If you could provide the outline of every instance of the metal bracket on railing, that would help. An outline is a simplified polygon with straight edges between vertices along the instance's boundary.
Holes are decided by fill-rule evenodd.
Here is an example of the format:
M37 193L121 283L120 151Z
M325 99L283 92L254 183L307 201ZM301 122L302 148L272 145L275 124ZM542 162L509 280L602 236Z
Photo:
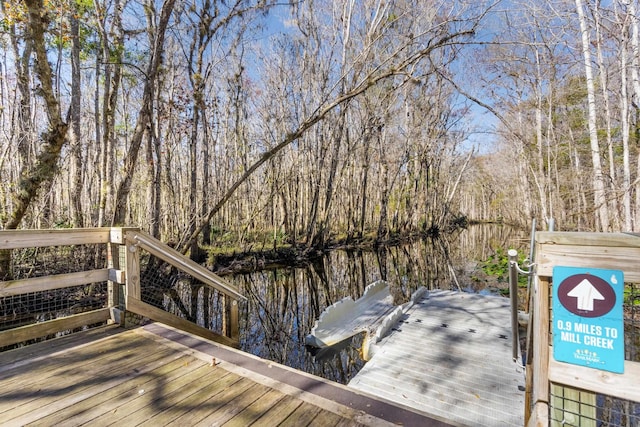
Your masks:
M535 267L537 263L529 263L524 267L528 269L529 270L524 270L520 268L517 261L510 261L510 265L514 267L520 274L530 276L534 274L534 270L533 267ZM529 261L528 259L524 259L525 262Z

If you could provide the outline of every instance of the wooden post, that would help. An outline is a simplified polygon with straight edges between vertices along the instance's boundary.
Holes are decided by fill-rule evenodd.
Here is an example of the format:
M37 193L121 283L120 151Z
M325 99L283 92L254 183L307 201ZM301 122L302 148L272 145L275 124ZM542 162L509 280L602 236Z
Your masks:
M113 243L107 243L107 260L109 269L114 271L120 269L120 265L119 252L120 245ZM120 284L115 281L110 279L108 282L108 307L117 307L119 308L121 300L120 297Z
M126 268L126 298L134 298L139 300L141 299L140 278L140 254L136 242L126 238L125 270Z
M233 299L228 296L223 296L223 323L222 327L224 335L231 339L235 341L239 341L239 309L237 300Z
M549 354L549 323L550 319L549 304L549 293L550 285L548 277L543 277L537 276L534 282L534 305L533 310L535 322L533 329L533 342L536 343L533 349L533 358L532 362L533 376L532 404L533 406L532 415L527 425L548 425L547 418L549 399L549 380L548 376Z
M125 232L123 241L124 245L121 247L124 251L125 266L124 267L126 274L124 294L125 306L125 311L123 323L126 327L133 325L139 324L142 318L139 314L134 314L129 308L132 300L141 301L140 265L140 253L137 242L129 237L129 233Z

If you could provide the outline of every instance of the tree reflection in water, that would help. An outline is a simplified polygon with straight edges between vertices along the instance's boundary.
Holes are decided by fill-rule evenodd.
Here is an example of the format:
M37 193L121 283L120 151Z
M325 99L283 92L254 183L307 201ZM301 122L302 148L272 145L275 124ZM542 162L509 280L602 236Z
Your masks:
M241 349L261 357L341 383L347 383L364 364L359 353L363 339L360 335L332 349L314 354L305 348L304 339L323 310L346 296L358 299L368 284L381 279L388 282L396 304L404 304L418 287L425 286L430 289L459 289L478 291L483 285L471 284L467 278L469 270L479 261L485 260L497 248L526 247L528 237L525 232L517 232L507 226L474 226L455 235L423 240L401 246L381 247L374 251L355 251L335 250L303 268L281 268L225 277L236 284L248 298L248 302L241 305Z

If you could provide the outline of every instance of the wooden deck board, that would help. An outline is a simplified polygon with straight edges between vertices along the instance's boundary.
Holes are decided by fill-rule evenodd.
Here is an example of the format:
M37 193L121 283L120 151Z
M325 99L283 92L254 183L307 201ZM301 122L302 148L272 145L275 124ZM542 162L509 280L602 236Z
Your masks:
M171 401L165 403L170 406L164 410L155 412L139 425L142 426L154 426L158 424L158 420L162 420L162 423L166 424L187 413L192 412L201 406L203 402L210 398L217 395L238 382L241 378L236 375L225 372L223 376L218 377L211 382L208 381L201 384L199 380L190 390L191 394L185 393L180 393L184 396L177 396Z
M297 409L303 402L290 396L286 396L277 402L271 409L256 420L252 427L270 427L275 425L279 425Z
M224 386L227 373L223 371L214 372L210 367L210 371L204 375L200 376L195 372L189 375L177 379L171 383L167 384L161 393L148 393L145 391L146 398L139 400L143 406L128 414L126 418L126 423L134 425L157 425L165 422L165 416L167 421L170 421L182 412L190 409L194 410L198 407L191 407L189 403L191 397L196 393L201 393L214 392L216 388L221 387L217 382L221 381ZM133 405L137 407L140 405Z
M2 425L73 426L84 425L99 426L116 424L127 425L222 425L235 426L253 424L259 426L298 425L361 425L384 426L393 424L388 420L420 420L415 425L442 426L447 424L360 394L344 387L267 361L259 360L253 356L156 324L147 331L144 327L131 330L115 329L108 327L9 351L0 354L0 418Z
M92 424L104 425L117 421L124 421L128 424L136 425L136 422L142 422L155 413L167 408L167 401L171 399L175 391L188 390L189 385L197 382L212 381L218 374L211 372L209 365L203 364L183 375L163 384L161 388L157 389L153 392L138 392L138 396L134 396L129 400L119 405L116 411L105 413L92 420Z
M88 365L78 373L65 378L69 372L65 371L53 378L48 378L38 383L24 395L28 397L28 402L15 406L11 409L1 414L4 420L10 420L14 423L21 425L33 422L40 418L51 414L82 401L110 387L129 380L133 375L138 375L140 371L140 363L150 363L146 366L158 366L164 362L163 358L170 356L171 351L159 351L148 358L131 358L117 367L115 365L107 366L105 370L95 375L91 372L92 368ZM144 367L145 371L150 368Z
M254 384L251 380L238 377L239 379L233 386L205 400L199 405L199 409L188 411L167 423L166 425L179 427L184 426L192 426L200 422L209 415L219 410L231 402L246 391L250 389Z
M390 335L377 344L373 357L348 385L405 405L466 425L524 425L524 374L521 365L511 360L510 306L507 298L442 291L433 291L407 311L407 316Z
M245 408L234 417L227 422L223 424L226 427L245 427L251 425L265 413L274 405L284 397L283 394L275 390L269 390L258 399Z
M321 412L320 408L314 406L305 402L301 405L292 413L279 425L282 427L297 427L306 426L312 422Z
M138 378L131 382L124 382L114 387L109 388L74 405L66 407L46 417L39 419L35 425L56 425L64 421L77 425L88 422L100 415L117 409L123 402L128 401L139 396L141 390L147 393L152 393L167 382L186 374L197 366L204 366L202 362L190 356L184 356L176 359L154 370L144 373Z
M194 426L201 426L222 425L233 418L268 392L269 388L260 384L253 384L240 395L234 399L229 401L217 411L211 414L196 424Z
M45 377L52 376L62 370L69 369L69 366L90 357L97 362L102 357L113 357L117 351L129 351L130 347L116 345L99 339L92 346L90 352L84 349L82 345L77 345L73 354L65 352L65 348L59 351L59 346L55 346L50 349L36 344L41 350L32 356L33 352L29 351L26 355L22 354L23 349L19 349L0 354L20 354L12 360L2 364L0 368L0 380L6 381L16 388L23 387L38 381ZM34 374L28 376L22 375L27 370ZM8 390L0 390L0 398L4 393ZM23 350L29 350L30 345Z

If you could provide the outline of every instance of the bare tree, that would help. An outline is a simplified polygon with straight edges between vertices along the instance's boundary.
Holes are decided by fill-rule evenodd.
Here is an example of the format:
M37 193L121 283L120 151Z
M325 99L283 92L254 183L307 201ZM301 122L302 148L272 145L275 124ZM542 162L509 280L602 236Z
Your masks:
M163 58L162 54L166 30L173 11L176 0L166 0L163 4L154 34L151 54L145 74L145 82L141 107L137 117L136 125L124 163L124 175L117 189L114 201L115 205L111 225L123 225L126 217L126 202L130 192L133 177L137 164L138 153L142 143L143 137L148 130L152 114L152 103L155 91L156 80ZM153 8L149 4L146 11L150 14ZM151 19L156 19L152 15Z
M585 15L582 0L575 0L580 27L582 43L582 52L584 60L584 66L587 90L588 102L588 120L589 134L591 146L591 155L593 174L594 201L598 216L598 229L605 232L610 230L608 203L607 202L605 182L606 178L603 172L598 138L597 117L596 107L595 88L593 73L593 65L591 57L591 47L588 24Z
M318 99L315 106L306 110L310 112L298 121L277 143L261 154L227 190L211 208L206 216L190 236L182 242L181 248L184 252L198 236L203 228L249 177L265 163L274 158L277 154L304 135L338 108L346 105L372 88L397 78L409 80L415 77L415 73L421 70L420 64L441 49L466 41L473 36L480 21L487 12L487 7L464 8L461 4L452 5L447 13L434 13L433 9L417 6L408 1L393 11L385 2L374 2L373 9L366 7L359 19L371 19L368 25L374 37L364 38L360 50L360 54L354 57L351 69L357 70L365 64L370 64L340 91L334 93L333 88L341 86L341 81L349 76L339 75L335 81L325 86L332 89ZM402 19L413 19L421 24L414 33L407 34L402 38L391 37ZM422 12L420 19L414 17L418 10ZM370 9L375 11L374 15L369 14Z

